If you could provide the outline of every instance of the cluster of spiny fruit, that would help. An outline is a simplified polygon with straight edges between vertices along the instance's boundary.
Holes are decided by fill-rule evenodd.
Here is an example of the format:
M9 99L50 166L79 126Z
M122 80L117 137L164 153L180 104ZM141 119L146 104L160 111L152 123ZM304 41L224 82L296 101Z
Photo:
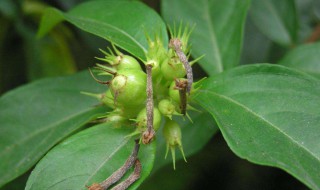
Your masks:
M140 135L140 142L147 144L154 138L153 134L145 142L144 136L151 124L155 134L160 127L162 123L164 123L163 132L167 147L166 157L170 149L172 154L174 169L175 167L175 148L179 148L185 160L181 139L181 130L179 124L175 121L173 116L185 116L189 117L186 111L188 109L194 109L189 103L192 99L192 94L195 92L197 83L193 83L191 65L195 63L198 59L188 63L189 51L188 41L191 31L187 27L182 33L181 26L178 31L170 31L172 37L168 47L164 47L162 40L157 34L154 40L147 36L149 48L146 54L146 61L143 62L146 68L146 72L142 69L141 64L132 56L123 54L112 44L112 49L108 47L108 52L101 50L106 56L98 59L108 64L96 64L95 71L100 75L109 75L113 78L108 81L102 81L93 76L96 81L109 86L108 90L102 94L95 94L85 93L96 97L107 106L114 110L104 116L104 120L110 122L114 122L114 125L119 127L127 123L134 123L135 131L128 136L136 136ZM148 83L148 76L151 81L152 85ZM148 66L151 70L148 73ZM151 117L152 121L149 121Z

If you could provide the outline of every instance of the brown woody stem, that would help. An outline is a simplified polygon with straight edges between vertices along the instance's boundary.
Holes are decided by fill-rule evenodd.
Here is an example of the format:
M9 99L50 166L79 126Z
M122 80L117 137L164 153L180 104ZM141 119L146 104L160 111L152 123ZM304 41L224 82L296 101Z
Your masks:
M180 100L180 104L181 114L186 115L187 99L186 90L188 83L189 82L185 80L181 80L177 79L175 81L175 89L178 89L179 90Z
M153 110L154 106L153 99L153 95L152 76L152 65L150 64L146 64L147 80L147 86L146 90L147 96L146 108L147 116L147 129L142 135L142 142L145 144L149 144L154 137L155 133L153 126L153 114L154 116Z
M188 61L187 57L182 50L182 44L180 40L181 39L174 38L172 39L171 39L169 43L169 47L173 48L176 53L178 56L180 60L183 64L186 71L187 77L188 82L187 89L186 89L189 95L190 95L190 93L193 81L193 75L192 68Z
M142 170L141 164L139 160L140 159L136 159L135 163L135 167L133 173L124 181L119 184L110 190L124 190L126 189L137 180L140 178L141 172L141 168Z
M136 162L138 153L139 151L140 145L138 140L135 141L135 146L131 154L122 167L121 167L105 180L102 182L98 184L96 183L88 187L89 190L105 190L109 188L112 185L119 181L124 175L133 165Z

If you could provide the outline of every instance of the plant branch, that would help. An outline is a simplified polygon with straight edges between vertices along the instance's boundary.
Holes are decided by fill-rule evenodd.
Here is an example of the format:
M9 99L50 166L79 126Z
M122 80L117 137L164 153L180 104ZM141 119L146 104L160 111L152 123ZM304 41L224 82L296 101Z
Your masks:
M140 159L136 159L135 163L135 167L133 173L124 181L119 184L110 190L125 190L132 184L137 180L140 178L141 172L141 168L142 170L141 164L139 160Z
M178 56L180 60L183 64L186 71L188 82L187 87L187 91L190 96L190 93L193 81L193 75L192 68L189 63L187 57L183 52L182 49L182 44L180 40L176 38L172 38L169 43L169 47L174 49L174 50Z
M119 181L124 175L133 165L136 162L138 153L139 151L140 145L138 140L135 140L135 146L131 154L122 167L121 167L116 171L109 177L107 179L100 183L99 184L95 183L87 188L90 190L105 190L107 189L112 185Z
M180 100L180 104L181 114L186 115L187 99L186 91L188 90L186 90L188 82L189 81L176 79L175 82L175 89L179 90Z
M153 97L152 75L152 65L150 64L146 64L147 80L147 86L146 90L147 96L146 108L147 116L147 129L142 135L142 142L145 144L149 144L154 137L155 133L153 126L153 117L154 113L153 112L154 108Z

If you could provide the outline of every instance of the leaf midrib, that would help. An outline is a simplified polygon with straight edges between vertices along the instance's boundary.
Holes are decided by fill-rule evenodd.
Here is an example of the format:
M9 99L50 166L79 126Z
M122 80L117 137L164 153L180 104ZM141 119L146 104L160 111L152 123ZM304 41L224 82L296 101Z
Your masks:
M219 94L216 93L211 91L206 90L202 90L201 92L210 93L228 101L236 105L241 107L250 113L255 116L259 119L275 129L285 136L287 138L293 142L300 148L304 150L317 160L319 162L320 162L320 158L319 158L315 155L308 149L300 144L298 142L283 131L278 128L271 122L267 120L261 116L258 115L252 110L239 102L236 101L226 96ZM199 103L201 104L200 101Z
M100 169L111 159L113 155L117 153L120 149L128 143L129 139L130 138L123 138L123 139L120 144L112 153L107 155L106 158L96 169L88 178L84 183L82 186L83 186L83 187L87 185L90 180L91 180L93 176L97 174Z

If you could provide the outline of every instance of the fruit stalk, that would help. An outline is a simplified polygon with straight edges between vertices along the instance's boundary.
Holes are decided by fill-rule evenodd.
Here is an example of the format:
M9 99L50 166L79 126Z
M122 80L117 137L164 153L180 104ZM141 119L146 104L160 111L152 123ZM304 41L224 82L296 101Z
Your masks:
M192 68L189 63L187 57L183 52L182 49L182 44L180 40L176 38L172 38L169 43L169 47L174 49L174 50L178 56L180 60L183 64L186 71L188 82L187 87L187 91L190 96L190 93L193 81L193 75Z
M146 90L147 94L147 101L146 105L147 117L147 130L143 133L143 137L142 141L145 145L146 144L150 143L154 136L155 132L155 131L153 127L153 110L154 106L153 99L153 95L152 76L152 65L150 64L146 64L147 80L147 86Z
M129 169L135 164L136 169L137 167L137 156L139 151L140 145L138 142L138 140L135 141L135 146L131 154L123 166L116 171L109 177L107 179L100 183L95 183L87 188L90 190L103 190L107 189L112 185L120 180ZM134 182L133 180L132 184ZM140 166L141 168L141 163Z

